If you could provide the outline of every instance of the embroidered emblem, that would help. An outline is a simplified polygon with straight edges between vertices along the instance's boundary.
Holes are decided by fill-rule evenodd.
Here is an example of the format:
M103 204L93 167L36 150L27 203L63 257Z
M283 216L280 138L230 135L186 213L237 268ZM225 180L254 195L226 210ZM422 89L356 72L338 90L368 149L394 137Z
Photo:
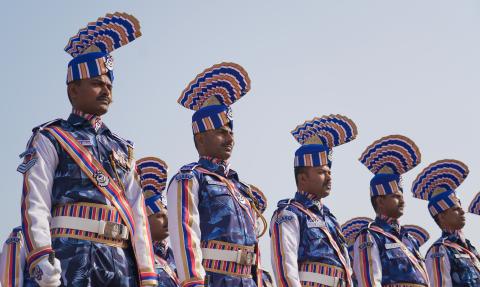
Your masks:
M108 186L109 182L109 178L106 176L100 171L96 171L93 175L96 181L99 186L104 187Z
M8 238L5 243L8 244L15 244L20 242L20 238L16 237L12 237L14 238Z
M365 242L359 245L359 249L364 249L369 248L373 246L373 242L367 241L369 242Z
M285 215L287 216L282 216L276 219L276 223L279 224L289 221L293 220L293 216L289 215Z
M176 175L175 178L178 181L185 180L189 180L193 178L193 174L189 173L180 173Z
M36 153L36 149L32 147L28 149L19 156L24 158L23 163L22 163L17 167L17 171L23 174L25 174L29 169L35 165L38 159L37 158Z
M108 69L106 70L112 71L114 66L114 61L112 56L111 55L107 55L106 57L105 66Z

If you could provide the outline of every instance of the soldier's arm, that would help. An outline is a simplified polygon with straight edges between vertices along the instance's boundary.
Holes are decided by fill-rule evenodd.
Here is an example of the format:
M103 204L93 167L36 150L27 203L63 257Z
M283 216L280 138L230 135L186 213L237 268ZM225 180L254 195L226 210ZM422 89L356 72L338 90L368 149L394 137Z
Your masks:
M297 216L292 212L284 209L282 211L275 213L270 224L271 232L271 261L274 272L273 273L278 287L301 287L299 276L297 258L300 239L300 228Z
M125 187L128 200L133 212L133 216L135 223L135 234L132 240L136 256L138 268L140 271L139 277L140 277L141 286L157 286L157 277L154 265L154 258L148 222L144 200L143 192L139 183L138 176L134 166L128 174L125 181Z
M3 246L2 252L0 258L0 286L20 287L23 286L23 280L25 264L26 255L25 253L23 237L20 231L16 231L14 230L9 236Z
M202 265L200 219L198 207L199 199L198 193L199 187L198 181L192 172L180 174L172 180L168 188L168 219L169 217L168 227L178 275L182 287L203 287L205 283L205 271Z
M35 266L52 252L51 243L50 227L51 213L51 196L53 181L55 170L58 164L58 157L56 149L50 140L41 133L37 133L30 142L25 153L23 164L19 166L18 170L23 174L23 189L21 203L22 228L24 233L27 258L27 263L30 273Z
M445 247L441 245L434 245L428 252L426 258L426 265L430 282L430 286L441 287L452 286L452 283L450 273L450 262L448 257L447 252Z
M354 245L354 264L353 262L354 271L359 287L366 287L381 286L382 274L381 261L377 244L372 236L369 232L362 232L357 238Z

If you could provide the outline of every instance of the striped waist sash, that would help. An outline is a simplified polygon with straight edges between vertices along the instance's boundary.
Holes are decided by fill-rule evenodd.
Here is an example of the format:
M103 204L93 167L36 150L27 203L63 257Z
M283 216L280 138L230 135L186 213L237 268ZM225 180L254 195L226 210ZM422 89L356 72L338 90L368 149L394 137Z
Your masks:
M124 224L121 216L115 207L100 204L80 202L82 203L65 204L54 207L52 214L53 218L67 217L71 218L86 219L109 222L120 225ZM101 235L95 232L91 232L72 228L52 228L51 231L52 238L62 237L66 237L92 241L102 243L111 246L125 248L128 246L128 240L116 239Z
M220 258L223 256L219 256L215 259L211 258L208 259L204 257L202 264L206 271L216 273L239 277L248 278L252 278L252 268L253 264L243 264L231 261L223 260ZM239 252L239 254L254 254L255 250L254 246L247 246L213 240L211 241L201 243L202 250L211 250L228 251Z
M299 264L299 275L302 286L311 286L315 287L326 286L346 286L346 276L345 270L341 267L336 266L322 263L314 262L304 262Z

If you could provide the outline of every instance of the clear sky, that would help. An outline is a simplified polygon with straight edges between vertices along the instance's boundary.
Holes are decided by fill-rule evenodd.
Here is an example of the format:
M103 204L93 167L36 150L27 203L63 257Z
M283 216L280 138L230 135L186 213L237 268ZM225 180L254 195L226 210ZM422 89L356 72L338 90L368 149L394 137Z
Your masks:
M1 5L3 14L0 20L3 36L0 47L1 121L5 124L0 145L2 164L0 168L2 183L0 238L5 238L12 228L20 224L21 175L16 170L22 152L34 126L58 117L66 118L70 111L65 84L66 66L70 56L62 50L69 38L80 28L108 12L123 11L134 15L141 21L143 36L134 42L114 52L115 62L114 102L104 121L113 131L136 142L136 156L157 156L168 162L172 176L182 165L197 160L190 125L192 112L177 104L176 100L189 81L205 68L223 61L233 61L245 67L252 80L252 90L234 106L236 144L231 164L244 181L260 186L270 201L266 216L269 221L278 200L292 196L296 190L293 175L293 155L298 145L289 133L296 125L314 117L334 113L344 114L357 122L359 138L334 150L332 194L325 201L341 223L355 216L374 216L369 197L369 181L373 175L357 160L365 147L382 136L399 133L412 138L422 151L422 164L404 176L406 211L400 222L419 224L428 230L433 238L425 245L430 245L441 234L425 208L427 203L411 197L410 185L422 168L439 159L452 158L465 162L470 167L470 175L457 191L465 208L480 189L480 136L478 132L480 80L480 2L428 0L420 1L319 1L219 1L153 1L88 0L83 1L4 1ZM480 248L479 216L468 214L465 234ZM261 240L264 263L270 268L269 236L265 235Z

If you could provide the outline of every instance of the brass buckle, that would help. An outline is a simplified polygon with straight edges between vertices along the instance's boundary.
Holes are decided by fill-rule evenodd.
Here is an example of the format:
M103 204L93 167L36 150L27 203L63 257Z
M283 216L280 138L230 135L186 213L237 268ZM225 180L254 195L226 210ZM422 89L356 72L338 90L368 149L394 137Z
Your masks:
M127 232L126 227L121 224L113 222L109 222L107 221L104 226L102 235L106 237L118 240L128 239L127 236Z
M244 250L238 250L237 261L237 263L250 266L255 265L256 258L256 254L255 253Z

